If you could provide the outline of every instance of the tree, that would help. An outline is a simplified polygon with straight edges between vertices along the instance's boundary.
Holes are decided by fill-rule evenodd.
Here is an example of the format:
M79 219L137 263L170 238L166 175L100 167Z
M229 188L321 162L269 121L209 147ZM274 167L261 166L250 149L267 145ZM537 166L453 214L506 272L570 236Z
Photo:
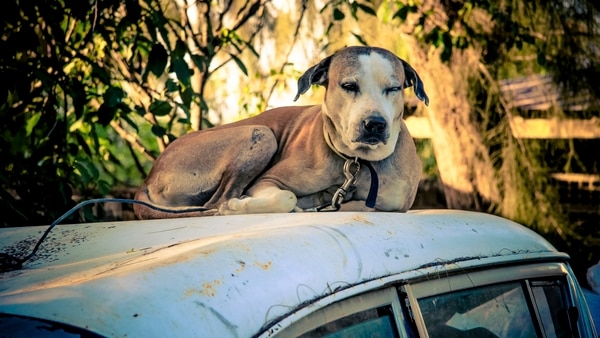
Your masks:
M119 183L137 185L145 175L145 170L166 144L191 128L198 128L208 125L204 115L208 109L203 99L203 90L210 76L224 64L233 61L245 72L240 56L245 50L255 54L251 41L262 28L266 0L244 2L230 1L209 2L142 0L84 2L61 0L41 3L16 2L8 4L0 15L2 38L0 42L0 77L5 80L0 83L0 156L3 162L0 177L0 209L3 214L2 225L29 225L49 223L74 204L72 197L74 192L84 198L97 194L106 195L111 187Z
M598 62L598 5L588 1L540 2L499 2L483 1L449 2L425 1L421 7L401 5L395 15L404 22L404 28L415 37L412 59L423 61L423 68L437 99L428 112L436 137L433 141L441 178L443 182L449 207L462 209L495 210L507 217L521 221L545 233L557 233L564 239L576 235L566 222L558 206L557 193L552 188L547 166L543 165L543 154L535 144L526 144L512 136L508 120L514 112L499 91L498 81L511 76L550 73L566 92L581 91L583 87L592 89L589 94L598 97L598 89L595 83L600 68Z

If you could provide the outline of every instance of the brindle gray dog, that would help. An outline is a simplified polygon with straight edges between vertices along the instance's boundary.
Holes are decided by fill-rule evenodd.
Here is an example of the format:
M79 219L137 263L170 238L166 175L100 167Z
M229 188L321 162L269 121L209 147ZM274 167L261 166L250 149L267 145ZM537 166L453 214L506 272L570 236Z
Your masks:
M342 186L352 185L354 189L343 189L341 210L374 210L404 212L410 208L414 200L421 174L421 164L416 152L414 143L403 121L404 103L403 89L412 86L418 98L428 104L428 99L419 76L409 64L385 49L368 47L347 47L328 57L306 71L299 79L296 99L315 84L326 86L324 104L313 106L282 107L267 111L255 117L206 130L193 132L181 137L168 146L155 163L148 177L136 194L136 199L170 210L184 211L195 206L202 206L207 210L176 213L159 211L140 205L133 206L139 218L161 218L254 213L266 213L298 211L318 207L332 201L332 196ZM347 161L352 165L357 163L370 164L374 171L360 170L355 177L348 177L343 169ZM379 181L374 207L364 206L374 178Z

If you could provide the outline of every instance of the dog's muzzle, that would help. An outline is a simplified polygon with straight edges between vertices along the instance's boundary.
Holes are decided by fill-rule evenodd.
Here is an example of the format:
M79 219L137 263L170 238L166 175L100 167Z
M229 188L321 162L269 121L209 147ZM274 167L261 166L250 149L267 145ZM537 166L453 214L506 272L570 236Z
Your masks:
M370 145L375 145L381 143L386 144L389 136L388 125L385 119L379 116L372 116L364 119L359 127L359 132L358 137L353 141Z

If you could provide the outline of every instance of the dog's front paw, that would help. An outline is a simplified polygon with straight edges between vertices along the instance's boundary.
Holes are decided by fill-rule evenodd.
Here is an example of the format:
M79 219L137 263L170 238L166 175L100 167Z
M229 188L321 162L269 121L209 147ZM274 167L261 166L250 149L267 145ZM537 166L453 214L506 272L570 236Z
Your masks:
M249 213L245 209L246 204L241 201L247 198L247 196L242 196L244 197L230 199L220 205L218 209L218 215L229 215L242 214Z
M284 213L291 212L296 206L297 200L296 196L292 192L285 190L278 190L265 196L255 197L251 197L245 196L241 198L233 198L222 204L219 208L219 215L245 214L266 213Z

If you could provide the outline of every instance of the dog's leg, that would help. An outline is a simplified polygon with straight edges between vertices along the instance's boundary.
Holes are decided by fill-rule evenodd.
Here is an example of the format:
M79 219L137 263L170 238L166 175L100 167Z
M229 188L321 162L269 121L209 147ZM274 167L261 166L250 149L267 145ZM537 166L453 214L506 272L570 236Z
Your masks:
M139 205L134 206L135 213L140 219L200 216L218 214L218 210L231 199L239 198L251 184L266 168L277 150L277 141L271 129L265 126L248 125L191 134L183 137L167 149L159 158L145 183L136 194L136 199L147 202L162 208L182 211L187 207L201 206L212 210L184 213L173 213L158 211Z
M220 207L219 214L240 214L290 212L295 208L297 201L295 194L290 191L280 189L276 186L269 183L262 183L252 187L248 192L247 196L240 198L234 198L229 200Z

